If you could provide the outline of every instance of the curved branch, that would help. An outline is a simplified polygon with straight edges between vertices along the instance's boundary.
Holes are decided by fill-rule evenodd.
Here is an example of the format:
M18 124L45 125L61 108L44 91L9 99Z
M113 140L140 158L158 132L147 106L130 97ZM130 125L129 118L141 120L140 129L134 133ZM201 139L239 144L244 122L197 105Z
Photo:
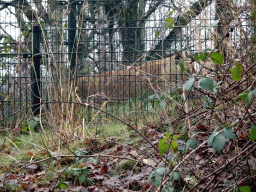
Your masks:
M140 27L144 21L145 23L145 19L146 21L154 11L155 12L158 7L164 0L160 0L156 3L155 4L150 10L147 11L147 12L140 22L140 26L139 24Z
M183 26L184 27L185 26L201 13L201 11L207 7L212 1L213 0L198 0L197 2L193 3L193 4L189 9L189 10L179 17L175 23L173 30L169 33L167 37L166 37L162 40L150 51L149 52L149 57L152 57L156 59L161 59L160 56L163 51L163 53L162 57L167 57L167 50L170 46L175 40L176 35L178 35L181 31Z

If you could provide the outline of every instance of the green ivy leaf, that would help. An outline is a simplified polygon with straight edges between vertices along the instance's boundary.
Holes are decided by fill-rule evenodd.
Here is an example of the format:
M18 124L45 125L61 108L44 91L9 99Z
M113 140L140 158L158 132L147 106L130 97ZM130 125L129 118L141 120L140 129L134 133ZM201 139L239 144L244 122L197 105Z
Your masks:
M169 137L170 139L171 135L170 133L166 133L165 135L168 139Z
M212 105L213 100L211 99L206 95L205 100L203 107L203 109L206 109Z
M208 142L208 146L211 146L214 138L217 134L217 129L215 129L209 137L208 140L207 144Z
M176 172L174 172L169 176L174 180L179 180L180 178L180 177L179 173L175 171Z
M253 93L253 91L245 90L247 91L245 91L239 95L240 98L244 100L248 107L250 104L252 99Z
M215 136L213 140L212 145L215 151L219 153L221 153L222 150L226 142L226 138L221 134L219 134Z
M63 182L60 186L61 189L67 189L67 185L64 183Z
M158 38L161 34L159 30L156 30L155 33L155 38Z
M172 140L170 146L170 148L174 153L175 151L178 147L178 145L176 141Z
M236 134L233 132L232 128L224 128L222 133L226 138L231 139L235 139L236 138Z
M249 186L242 186L240 188L239 186L239 190L237 187L234 191L235 192L251 192L251 190Z
M194 56L194 60L197 61L199 60L199 53L195 53Z
M230 69L232 76L233 79L238 82L240 81L242 74L242 70L243 68L241 64L237 64L236 66Z
M169 138L164 138L162 139L161 139L158 145L159 149L162 145L163 147L163 145L168 139Z
M209 53L205 52L201 52L203 53L198 53L194 54L194 59L197 61L201 60L204 61L206 61L204 60L208 57Z
M173 139L177 139L180 138L180 135L175 135L174 134Z
M188 91L191 89L195 81L194 77L190 77L185 84L185 90Z
M159 187L161 184L162 177L160 175L156 175L153 179L153 182L156 187Z
M253 125L250 130L250 140L253 142L256 138L256 126L254 125Z
M159 149L159 155L162 156L167 149L168 147L168 143L167 145L166 143L162 145Z
M79 174L78 179L80 183L82 183L86 180L87 176L86 174Z
M175 11L170 11L167 16L168 17L170 17L173 13Z
M206 59L209 55L209 53L203 52L205 53L201 53L199 57L202 61L205 61Z
M185 132L183 138L184 136L184 140L188 140L188 134L189 133Z
M156 173L159 175L163 176L166 172L166 168L164 167L159 167L156 169Z
M223 64L224 62L224 57L222 56L223 55L217 52L213 52L210 56L212 60L215 64Z
M174 27L174 23L176 22L174 22L172 17L169 17L165 19L165 22L163 26L166 28L172 29Z
M148 178L147 181L147 183L151 183L150 182L152 178L155 174L155 171L151 172L151 173Z
M90 174L91 173L89 169L87 168L82 172L85 174Z
M189 138L186 144L186 147L188 150L189 146L193 149L195 149L197 146L196 142L194 138L190 138L190 140Z
M255 98L256 96L256 90L255 88L252 92L254 96Z
M213 91L215 87L214 84L213 80L207 77L203 78L202 77L199 81L201 87L204 89L208 90Z
M93 159L92 162L95 166L96 165L98 164L98 160L97 159Z
M27 123L23 123L21 126L22 129L25 134L28 130L28 124Z
M186 71L185 64L185 62L182 58L179 62L179 65L181 69L181 73L182 72Z
M72 168L70 167L69 166L66 170L66 172L68 175L69 177L72 173Z

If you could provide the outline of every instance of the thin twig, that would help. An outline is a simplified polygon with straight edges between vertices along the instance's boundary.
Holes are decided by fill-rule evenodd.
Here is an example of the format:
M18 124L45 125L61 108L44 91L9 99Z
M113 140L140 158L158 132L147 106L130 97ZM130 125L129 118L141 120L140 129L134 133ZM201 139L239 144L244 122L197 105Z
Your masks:
M219 168L208 175L204 177L204 178L197 182L197 184L192 187L189 191L190 192L191 192L203 181L207 179L218 172L223 169L233 161L235 160L248 150L252 147L254 147L256 144L255 142L252 144L237 155L233 158L227 163L223 165Z

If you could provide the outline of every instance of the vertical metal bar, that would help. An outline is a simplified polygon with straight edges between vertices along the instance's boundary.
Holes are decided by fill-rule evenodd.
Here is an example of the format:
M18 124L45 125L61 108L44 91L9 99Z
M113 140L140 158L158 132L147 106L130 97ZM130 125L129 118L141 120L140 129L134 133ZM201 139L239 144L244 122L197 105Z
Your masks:
M32 32L33 34L33 63L31 68L32 84L31 82L32 98L32 105L33 105L32 109L34 116L35 116L39 115L40 111L40 54L39 56L40 50L40 37L41 31L40 26L33 26Z
M69 27L68 34L68 46L69 58L70 64L71 76L73 76L75 71L76 65L76 39L75 41L76 35L76 17L75 19L76 7L75 0L70 0L69 5L69 9L70 11L68 17L68 29Z

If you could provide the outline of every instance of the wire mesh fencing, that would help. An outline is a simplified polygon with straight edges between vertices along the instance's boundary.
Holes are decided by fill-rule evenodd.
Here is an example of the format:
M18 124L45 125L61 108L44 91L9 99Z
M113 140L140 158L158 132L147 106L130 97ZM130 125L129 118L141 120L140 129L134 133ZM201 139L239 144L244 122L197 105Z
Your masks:
M221 45L217 46L219 41L230 31L229 37L223 42L230 45L230 50L226 51L225 59L229 60L234 55L241 55L244 49L252 45L245 43L254 33L255 28L251 20L251 13L246 1L236 1L232 3L207 0L188 1L154 0L149 1L141 0L125 1L121 0L59 1L24 1L0 1L0 8L0 84L0 115L3 122L10 127L14 126L16 120L39 114L46 110L55 111L65 111L63 106L48 103L61 100L85 102L98 106L118 115L150 112L155 105L161 106L165 103L162 101L155 103L160 98L170 94L182 85L189 75L198 69L198 65L193 63L193 55L200 52L216 49L223 51ZM96 112L86 110L80 113L80 117L90 120ZM184 61L186 70L181 69Z

